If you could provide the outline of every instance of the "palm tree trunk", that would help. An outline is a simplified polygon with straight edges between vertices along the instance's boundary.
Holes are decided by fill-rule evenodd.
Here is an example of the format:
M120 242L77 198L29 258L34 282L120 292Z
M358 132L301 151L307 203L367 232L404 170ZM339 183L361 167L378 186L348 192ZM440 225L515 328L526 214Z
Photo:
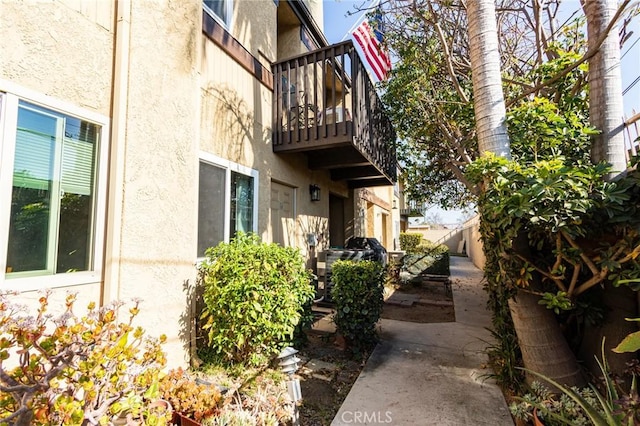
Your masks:
M468 28L474 99L474 109L478 142L480 154L487 151L510 159L509 140L505 124L506 112L503 95L496 19L494 2L490 0L470 0L467 4Z
M505 126L506 113L503 96L494 0L468 0L467 10L474 99L474 109L479 149L481 153L488 151L510 159L509 139ZM536 297L520 292L517 298L509 301L509 305L520 346L522 350L525 367L569 385L582 384L582 378L575 358L566 341L552 312L537 303ZM513 242L527 250L528 245L526 240L522 235Z
M623 107L620 62L620 45L616 25L607 35L599 50L589 62L589 111L591 124L601 132L592 139L592 159L594 163L605 161L612 165L612 171L606 176L606 180L611 180L627 168L623 132ZM603 298L610 311L605 323L588 333L582 348L587 366L597 374L598 369L593 360L593 353L600 357L600 346L604 337L608 350L617 344L626 334L635 331L635 323L626 322L625 317L636 317L637 311L632 293L628 288L607 286ZM593 49L600 38L605 32L617 10L617 0L585 0L584 7L587 24L589 50ZM630 353L616 354L607 350L610 367L614 373L621 374L625 370L627 362L636 356Z
M584 379L574 354L570 348L560 328L552 311L539 304L540 297L519 290L517 296L509 300L509 306L525 366L529 370L534 371L567 386L584 386ZM540 380L536 377L527 375L527 381Z
M589 60L589 73L588 77L590 98L589 105L590 123L602 133L595 136L592 142L592 162L606 161L613 166L609 178L614 177L626 169L626 162L623 131L623 111L621 74L620 65L620 48L617 27L613 27L593 58ZM594 47L600 37L606 30L617 9L617 0L586 0L584 4L585 15L587 19L588 43L590 49Z

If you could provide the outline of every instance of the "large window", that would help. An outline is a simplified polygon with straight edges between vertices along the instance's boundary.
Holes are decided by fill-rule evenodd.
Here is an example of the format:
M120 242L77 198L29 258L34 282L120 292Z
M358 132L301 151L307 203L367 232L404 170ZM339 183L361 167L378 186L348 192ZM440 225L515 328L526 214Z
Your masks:
M199 169L198 243L197 252L198 257L203 257L206 249L214 246L223 241L227 241L239 231L245 232L257 232L257 192L255 188L258 181L258 172L253 170L211 155L202 153Z
M231 22L233 10L233 0L204 0L204 9L210 14L224 25L227 29L231 27Z
M98 184L104 186L104 182L98 182L103 134L106 120L89 113L94 119L60 110L53 105L39 103L11 94L0 94L2 102L0 121L2 132L2 154L0 165L0 203L3 218L0 224L0 244L7 249L1 260L4 272L2 281L5 286L21 289L98 281L100 269L102 238L98 225L103 223L104 191L98 191ZM58 276L56 280L45 278ZM33 285L37 278L39 284Z

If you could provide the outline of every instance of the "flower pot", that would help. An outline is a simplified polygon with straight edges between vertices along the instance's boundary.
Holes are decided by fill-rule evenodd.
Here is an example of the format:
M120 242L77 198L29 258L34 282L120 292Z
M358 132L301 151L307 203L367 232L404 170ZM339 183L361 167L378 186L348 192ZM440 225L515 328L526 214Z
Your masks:
M175 425L184 426L201 426L201 423L182 414L175 412L174 411L172 421Z

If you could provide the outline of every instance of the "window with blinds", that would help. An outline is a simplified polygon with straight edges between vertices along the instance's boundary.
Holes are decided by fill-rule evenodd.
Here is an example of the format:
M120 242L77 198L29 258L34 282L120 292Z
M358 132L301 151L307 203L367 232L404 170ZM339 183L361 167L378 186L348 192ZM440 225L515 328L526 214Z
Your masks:
M95 186L97 146L99 142L100 126L86 121L21 101L18 106L17 125L13 166L13 178L6 272L8 277L16 276L58 273L89 270L92 266L92 245L95 210Z

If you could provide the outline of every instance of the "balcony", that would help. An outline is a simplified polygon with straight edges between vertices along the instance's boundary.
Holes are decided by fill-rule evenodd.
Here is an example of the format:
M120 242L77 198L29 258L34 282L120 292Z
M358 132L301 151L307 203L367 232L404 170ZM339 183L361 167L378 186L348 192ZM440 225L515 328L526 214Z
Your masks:
M392 185L396 180L395 132L371 81L352 44L349 40L274 64L273 151L278 154L303 153L307 155L309 168L313 170L329 170L332 180L347 181L350 188Z

